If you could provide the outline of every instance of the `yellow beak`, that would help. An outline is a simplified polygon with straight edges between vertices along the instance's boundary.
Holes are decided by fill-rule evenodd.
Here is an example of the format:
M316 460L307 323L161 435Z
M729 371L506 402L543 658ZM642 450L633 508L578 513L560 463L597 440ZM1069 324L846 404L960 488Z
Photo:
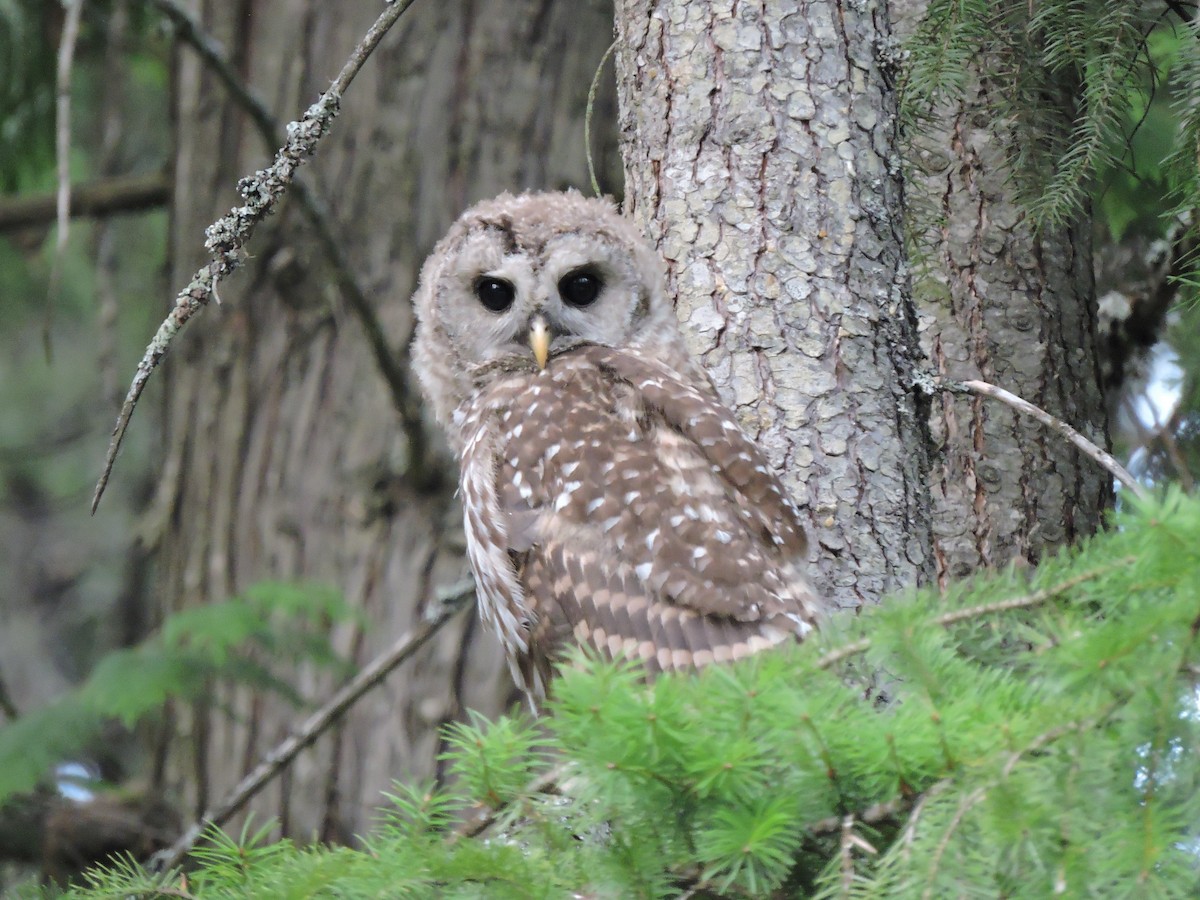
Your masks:
M533 317L530 323L530 328L528 340L539 369L546 369L551 340L551 333L545 317L539 314Z

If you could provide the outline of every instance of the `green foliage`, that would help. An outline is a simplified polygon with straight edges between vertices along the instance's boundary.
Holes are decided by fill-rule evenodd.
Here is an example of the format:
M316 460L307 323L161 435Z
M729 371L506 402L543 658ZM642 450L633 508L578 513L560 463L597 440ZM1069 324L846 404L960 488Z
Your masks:
M1177 205L1175 213L1190 218L1193 235L1200 226L1196 219L1197 199L1200 195L1200 163L1197 159L1196 148L1200 139L1200 55L1197 51L1197 43L1200 39L1200 24L1194 18L1180 28L1178 56L1172 70L1176 101L1174 107L1180 121L1178 137L1174 145L1174 152L1167 157L1164 167L1169 175Z
M52 16L57 5L36 0L0 0L0 143L0 192L7 193L43 179L53 166L55 99L54 81L55 63L54 51L47 39Z
M1134 221L1134 207L1145 208L1152 194L1135 197L1126 190L1149 179L1163 197L1169 150L1176 147L1174 183L1193 208L1200 193L1193 142L1175 143L1176 119L1162 103L1151 108L1155 95L1169 76L1180 97L1197 97L1200 46L1190 24L1167 27L1169 8L1155 4L1111 3L1100 0L1050 0L1044 3L931 0L922 24L908 44L909 59L902 86L902 109L912 128L942 100L957 100L974 77L983 78L982 113L996 117L1007 133L1011 175L1021 203L1041 225L1056 225L1068 221L1088 200L1097 184L1112 196L1106 214L1118 234ZM1196 114L1193 108L1182 109L1185 136ZM1115 176L1127 172L1133 181Z
M1008 896L1186 897L1200 891L1195 828L1200 819L1200 717L1196 674L1200 669L1200 501L1174 492L1123 514L1114 531L1043 564L1035 573L1004 571L937 595L928 591L837 622L806 646L643 686L631 666L579 656L559 675L550 716L536 726L519 717L457 726L450 732L451 789L399 788L362 850L265 842L265 830L235 840L217 833L194 859L185 894L198 897L404 897L719 896L915 897ZM156 896L156 886L180 884L178 874L163 882L125 863L92 874L92 884L71 897ZM503 813L477 838L453 833L465 811L503 805ZM554 773L555 793L530 792L521 783L547 770ZM882 681L893 702L880 706L863 687Z
M301 661L312 661L345 674L349 665L334 653L328 639L329 623L352 615L340 595L329 589L312 585L265 582L252 586L241 596L225 602L184 611L167 618L158 634L136 647L115 651L102 658L85 682L69 694L0 728L0 800L33 788L55 764L83 752L98 737L105 722L116 718L129 727L158 712L167 699L194 700L207 696L215 682L224 680L272 689L298 705L304 702L284 675L276 674L276 669Z
M449 748L444 757L454 765L467 793L475 802L493 809L499 809L513 802L533 777L533 767L541 761L539 733L528 723L519 719L503 718L493 724L484 717L470 710L468 723L456 723L447 728L446 740Z
M1171 159L1177 151L1180 121L1177 108L1177 80L1171 77L1177 61L1188 56L1187 41L1195 40L1184 29L1159 27L1148 33L1143 50L1144 64L1135 69L1137 79L1129 88L1118 128L1111 137L1096 168L1096 213L1113 242L1119 242L1128 234L1134 233L1153 238L1164 237L1172 203Z
M54 182L57 59L65 8L61 0L0 0L0 193L51 188ZM102 63L112 17L113 0L87 0L74 55L75 62L72 92L76 108L72 117L77 128L86 117L78 107L79 96L102 89L104 81L88 69ZM129 4L125 37L134 44L129 53L130 72L138 82L157 81L161 93L166 71L158 51L146 56L142 47L154 45L151 27L156 17L146 4ZM81 156L71 162L86 167L89 160Z

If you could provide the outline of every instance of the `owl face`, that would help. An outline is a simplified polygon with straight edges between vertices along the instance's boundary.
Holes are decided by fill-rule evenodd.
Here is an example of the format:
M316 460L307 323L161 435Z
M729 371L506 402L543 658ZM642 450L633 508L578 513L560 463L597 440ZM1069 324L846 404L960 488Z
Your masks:
M425 264L415 302L418 321L413 363L439 420L445 425L454 409L486 382L491 373L546 367L558 355L582 344L646 349L682 366L687 357L672 308L664 296L662 268L657 255L606 199L588 199L575 192L502 196L471 208L461 216Z
M689 357L665 290L658 256L609 202L566 193L504 196L467 210L427 260L414 301L418 322L412 357L420 382L457 455L467 550L475 576L480 613L505 644L514 675L537 706L560 648L574 642L643 662L649 671L685 669L755 653L810 630L820 604L800 568L807 547L799 514L754 442L746 436L702 369Z

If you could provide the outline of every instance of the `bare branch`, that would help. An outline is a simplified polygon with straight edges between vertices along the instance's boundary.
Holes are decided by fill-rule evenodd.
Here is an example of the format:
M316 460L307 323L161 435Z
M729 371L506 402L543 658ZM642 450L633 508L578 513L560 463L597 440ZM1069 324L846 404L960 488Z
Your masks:
M71 118L71 76L83 5L83 0L65 0L66 14L58 51L56 79L56 155L57 187L56 206L57 230L54 259L50 275L46 310L43 327L43 340L47 358L51 355L50 333L53 322L55 302L59 287L69 233Z
M163 206L169 197L170 182L164 173L109 177L70 187L69 215L73 217L88 216L105 216L116 213L135 212ZM30 226L43 225L55 220L57 212L58 191L0 199L0 233Z
M584 140L586 157L592 191L597 196L601 196L601 189L596 175L592 153L591 130L595 99L603 69L608 59L617 46L615 39L603 54L597 66L588 92L584 122Z
M261 220L269 213L291 184L296 170L313 151L330 126L340 107L341 96L384 35L415 0L398 0L388 4L351 55L332 85L307 111L301 121L288 123L286 141L277 153L273 165L239 181L238 188L246 203L206 228L206 247L212 255L209 262L195 273L191 281L177 296L174 308L161 325L144 353L120 411L92 503L93 515L99 503L136 405L151 374L166 353L175 336L189 320L215 296L219 282L237 269L241 262L241 250ZM367 335L374 349L385 344L381 329L377 335Z
M873 856L878 854L878 850L854 830L856 819L855 815L851 814L843 817L840 826L839 856L840 860L840 896L847 898L852 897L852 891L856 878L856 870L854 864L854 855L855 849Z
M440 592L430 615L419 625L396 640L391 647L371 660L356 676L339 690L284 740L263 756L257 765L229 793L191 825L171 847L155 855L148 867L156 871L166 871L178 864L209 826L220 827L277 775L305 748L310 745L335 721L368 692L379 684L396 668L416 652L462 609L474 595L474 582L465 581Z
M954 393L970 393L999 400L1017 411L1035 419L1058 433L1115 477L1139 499L1147 499L1148 493L1125 468L1112 456L1065 422L1026 400L1004 389L983 381L973 380L958 382L922 375L917 381L918 386L927 390L942 390Z
M174 29L175 36L190 46L198 53L202 60L218 77L236 101L250 116L253 122L271 148L278 147L283 141L283 135L278 122L260 98L247 88L234 67L226 57L220 44L207 33L189 11L175 0L146 0L167 18Z
M338 239L325 203L304 181L296 181L293 188L300 207L313 229L334 273L337 285L350 310L359 320L374 360L390 391L394 407L399 414L409 448L409 476L416 485L428 485L435 474L428 465L428 447L418 401L404 370L388 344L384 330ZM191 13L175 0L148 0L172 22L179 38L192 47L223 83L233 98L248 114L268 147L278 147L283 139L281 126L262 100L246 85L218 42L209 35Z

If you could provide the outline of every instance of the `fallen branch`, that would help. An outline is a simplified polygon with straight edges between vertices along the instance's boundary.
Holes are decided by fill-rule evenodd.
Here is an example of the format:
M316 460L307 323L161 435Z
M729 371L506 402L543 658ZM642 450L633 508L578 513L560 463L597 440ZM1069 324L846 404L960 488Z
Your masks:
M354 678L335 693L325 704L306 719L294 732L264 755L256 766L220 801L208 809L167 849L155 855L147 866L152 870L162 872L174 868L191 849L208 827L220 827L277 775L305 748L310 745L336 720L369 691L383 681L392 671L416 652L462 609L474 595L474 583L467 581L440 592L433 611L422 623L396 640L391 647L371 660Z
M1026 400L1004 389L983 381L973 380L959 382L923 375L917 378L917 385L927 391L939 390L962 394L968 393L999 400L1017 411L1035 419L1058 433L1111 474L1140 499L1148 499L1148 493L1125 468L1111 455L1068 424Z
M175 336L191 318L215 296L220 281L235 271L242 261L241 249L292 183L295 172L328 131L339 110L342 95L389 29L415 0L398 0L388 4L352 53L334 82L308 110L300 121L288 123L286 140L269 167L241 180L237 188L246 202L206 228L206 247L211 255L210 261L198 270L188 285L177 295L174 308L161 325L145 351L121 408L92 503L93 514L102 496L129 423L147 381L166 353Z

